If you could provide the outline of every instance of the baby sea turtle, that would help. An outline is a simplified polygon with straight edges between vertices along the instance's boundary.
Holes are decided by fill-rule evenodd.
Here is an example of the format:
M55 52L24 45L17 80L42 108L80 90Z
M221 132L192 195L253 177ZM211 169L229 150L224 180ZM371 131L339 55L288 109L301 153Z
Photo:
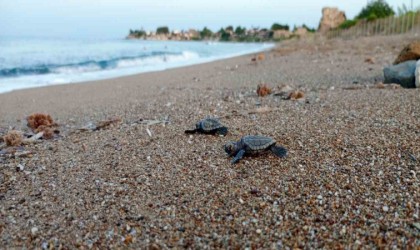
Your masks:
M229 142L225 145L225 149L226 153L230 156L235 156L233 160L232 159L232 164L237 163L241 159L242 159L244 155L252 155L257 154L261 152L269 150L277 156L282 158L287 155L287 151L284 147L276 146L276 141L270 137L250 135L249 136L245 136L241 138L238 142Z
M185 130L185 133L191 134L194 133L215 134L221 135L225 136L226 135L228 131L227 127L223 126L218 119L212 118L206 118L202 120L201 120L196 124L196 128L193 130Z

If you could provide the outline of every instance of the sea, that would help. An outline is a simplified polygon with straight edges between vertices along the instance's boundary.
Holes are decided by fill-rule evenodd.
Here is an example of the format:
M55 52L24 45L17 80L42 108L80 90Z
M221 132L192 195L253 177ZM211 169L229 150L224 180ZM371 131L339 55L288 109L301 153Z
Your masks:
M196 64L262 51L271 48L274 44L264 43L234 43L186 41L152 41L116 39L111 40L91 39L64 39L0 38L0 93L21 89L52 85L74 83L113 78L147 72L156 71Z

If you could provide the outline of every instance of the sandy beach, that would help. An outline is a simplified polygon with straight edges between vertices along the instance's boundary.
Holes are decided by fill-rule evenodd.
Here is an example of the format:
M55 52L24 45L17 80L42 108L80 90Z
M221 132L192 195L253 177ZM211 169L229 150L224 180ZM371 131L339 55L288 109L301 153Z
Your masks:
M160 249L177 248L211 249L354 248L420 248L420 236L420 93L419 89L379 88L374 84L383 81L383 67L392 63L402 48L415 38L411 36L387 36L353 40L289 41L279 44L276 49L265 52L265 59L256 63L251 62L252 54L198 65L93 82L51 86L0 94L0 136L12 128L27 131L26 117L35 112L50 114L59 125L60 137L25 146L31 153L25 157L0 156L0 245L6 248L26 248L101 249L106 248ZM289 151L288 157L282 160L270 154L246 158L234 166L222 148L225 143L250 134L258 134L272 137ZM226 137L206 135L185 135L184 130L194 127L197 121L208 116L217 117L230 129ZM288 100L276 95L257 97L256 88L259 83L267 83L275 92L286 85L305 94L304 100ZM121 123L96 131L78 131L88 124L116 117L121 118ZM164 121L170 122L147 125L143 121Z

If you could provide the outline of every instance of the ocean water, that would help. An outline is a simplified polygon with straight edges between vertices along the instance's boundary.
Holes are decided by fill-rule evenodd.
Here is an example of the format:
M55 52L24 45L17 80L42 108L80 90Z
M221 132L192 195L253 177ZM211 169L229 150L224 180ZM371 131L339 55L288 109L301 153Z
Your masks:
M145 72L155 71L195 64L261 51L272 47L272 44L266 44L203 42L192 42L125 40L75 40L53 39L10 39L0 38L0 93L20 89L50 85L72 83L111 78Z

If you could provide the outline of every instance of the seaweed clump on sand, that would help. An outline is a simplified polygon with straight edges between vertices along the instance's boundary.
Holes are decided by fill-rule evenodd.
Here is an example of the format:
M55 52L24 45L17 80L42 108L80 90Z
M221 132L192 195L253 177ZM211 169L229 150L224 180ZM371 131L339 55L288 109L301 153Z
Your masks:
M265 60L265 55L262 53L259 54L251 58L251 61L255 63L259 61L261 61Z
M266 84L259 84L257 87L257 92L258 96L259 96L263 97L272 93L272 89Z
M304 98L304 93L301 91L298 90L294 91L290 93L289 92L288 99L293 100L297 100L303 98Z
M21 131L14 130L10 130L7 134L3 136L3 140L6 144L8 146L18 146L22 145L23 141L23 135Z
M56 129L53 128L57 127L57 125L49 114L35 113L27 117L27 126L32 129L34 133L39 133L43 132L43 136L41 136L45 139L50 139L54 137L54 133L55 134L60 132Z

